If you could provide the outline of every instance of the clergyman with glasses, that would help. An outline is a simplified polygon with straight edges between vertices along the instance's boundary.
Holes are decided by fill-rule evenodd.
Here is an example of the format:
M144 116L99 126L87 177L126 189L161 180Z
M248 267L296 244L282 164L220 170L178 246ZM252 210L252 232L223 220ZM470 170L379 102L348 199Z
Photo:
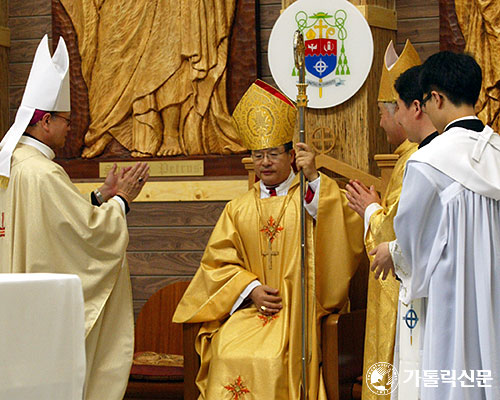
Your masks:
M56 150L63 147L70 128L69 58L66 46L62 37L53 56L49 55L48 36L44 36L37 50L22 101L17 113L15 122L6 134L0 145L0 273L57 273L78 275L82 283L84 300L85 322L86 377L74 377L74 398L89 400L105 398L109 400L121 400L125 392L133 356L133 315L131 286L126 255L128 236L126 217L130 202L138 195L149 176L147 163L140 163L116 173L116 165L111 170L102 186L87 196L81 195L62 167L52 161ZM47 393L51 399L61 399L60 386L53 383L53 394Z
M235 109L233 120L243 143L251 152L256 174L259 179L248 192L228 203L214 229L197 272L174 314L174 322L185 323L204 322L197 337L197 350L201 357L201 366L197 379L202 399L224 399L230 392L251 393L251 399L300 399L301 363L301 239L299 178L292 166L302 170L308 182L304 205L306 209L306 264L308 292L307 304L308 332L308 391L310 399L327 399L321 376L319 321L325 314L346 308L349 282L358 264L363 247L361 218L347 206L347 201L334 181L316 170L314 152L305 143L292 144L297 109L282 93L261 81L257 81L247 91Z

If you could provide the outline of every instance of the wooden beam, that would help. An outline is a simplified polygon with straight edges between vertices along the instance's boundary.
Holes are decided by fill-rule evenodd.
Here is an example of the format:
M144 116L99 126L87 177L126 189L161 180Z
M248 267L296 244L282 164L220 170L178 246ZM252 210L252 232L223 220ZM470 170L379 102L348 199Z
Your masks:
M359 180L369 187L369 186L373 185L377 191L382 192L385 188L383 184L381 179L374 176L363 171L353 167L346 163L329 156L323 154L316 156L316 165L318 169L325 168L348 179L357 179Z
M237 180L211 180L189 181L153 181L147 182L139 196L135 201L138 202L166 202L189 201L228 201L248 191L247 179L239 179ZM102 181L95 181L93 182L76 182L75 184L81 193L89 193L102 185Z
M10 39L10 30L8 27L0 26L0 46L9 48L11 44Z
M358 5L357 8L363 15L371 27L376 27L390 30L397 31L397 17L395 9L390 9L383 7L372 5Z

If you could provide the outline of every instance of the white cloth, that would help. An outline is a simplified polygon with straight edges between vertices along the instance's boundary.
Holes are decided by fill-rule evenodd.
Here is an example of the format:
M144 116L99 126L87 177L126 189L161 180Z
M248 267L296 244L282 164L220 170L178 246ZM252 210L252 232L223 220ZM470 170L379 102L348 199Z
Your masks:
M64 274L0 274L0 319L1 323L0 346L1 361L0 366L0 399L17 400L82 400L85 375L85 336L83 295L81 281L76 275Z
M406 303L419 298L427 298L427 304L420 385L423 400L500 400L500 359L498 355L500 323L500 216L499 190L500 153L496 145L500 139L491 135L484 141L485 135L460 128L452 128L413 155L407 165L398 212L394 225L399 244L408 263L398 275L401 279L400 300ZM492 380L480 378L491 374ZM482 147L478 153L478 145Z
M421 369L421 364L423 349L423 341L425 326L425 319L427 307L426 298L414 299L408 304L398 301L398 307L396 333L393 364L399 373L397 389L391 393L391 400L416 400L421 399L420 392L419 372ZM396 275L406 274L410 267L403 255L397 239L389 242L389 249L394 266Z
M370 224L370 220L373 213L383 208L379 203L371 203L366 207L364 215L364 236L366 239L366 235L368 231Z

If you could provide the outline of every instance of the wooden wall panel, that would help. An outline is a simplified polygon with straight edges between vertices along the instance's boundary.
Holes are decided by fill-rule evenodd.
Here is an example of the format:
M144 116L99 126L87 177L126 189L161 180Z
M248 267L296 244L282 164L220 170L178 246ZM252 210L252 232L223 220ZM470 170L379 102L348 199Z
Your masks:
M196 271L201 261L203 250L177 251L160 251L142 252L129 250L127 254L130 268L130 273L137 276L148 275L161 275L170 274L178 276L192 276Z
M194 202L174 202L168 204L168 215L165 211L165 207L158 207L158 203L145 203L139 204L135 202L132 206L132 211L128 217L128 223L129 227L159 226L169 225L170 226L183 226L187 225L206 226L213 226L217 221L217 219L225 206L226 202L208 202L204 203Z
M45 15L43 16L38 16L22 17L12 18L9 22L9 26L11 30L11 36L12 40L35 39L38 43L42 36L50 32L52 25L52 19L51 15Z
M40 16L41 15L51 15L51 0L9 0L9 16L12 17Z
M20 103L24 89L29 73L36 48L43 35L49 34L49 47L51 47L52 25L52 21L51 0L9 0L9 20L8 24L11 31L11 45L9 57L9 108L10 124L13 123L17 109Z
M439 51L439 0L396 0L396 6L398 21L398 26L396 48L398 52L402 51L407 38L411 40L423 62L432 54Z
M207 242L212 230L210 227L172 227L136 228L129 228L129 232L130 240L128 248L131 251L160 251L171 250L180 251L203 250Z
M130 239L127 255L130 269L133 290L134 306L134 313L137 314L144 303L151 295L162 287L173 282L181 280L190 280L198 268L208 239L226 203L227 202L176 202L132 203L130 212L127 217Z
M0 0L0 28L4 39L0 45L0 140L3 136L3 133L9 128L9 98L8 77L9 55L10 40L7 40L8 34L7 28L8 22L8 0Z

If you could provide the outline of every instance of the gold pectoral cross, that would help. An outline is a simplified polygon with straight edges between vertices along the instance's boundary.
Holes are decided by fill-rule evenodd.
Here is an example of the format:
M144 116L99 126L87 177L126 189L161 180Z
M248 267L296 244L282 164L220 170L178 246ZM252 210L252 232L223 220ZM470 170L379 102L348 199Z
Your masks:
M272 251L272 240L269 240L268 245L268 252L263 252L262 254L263 256L267 256L267 265L270 271L271 269L272 271L272 256L276 256L280 254L279 253L278 251Z

